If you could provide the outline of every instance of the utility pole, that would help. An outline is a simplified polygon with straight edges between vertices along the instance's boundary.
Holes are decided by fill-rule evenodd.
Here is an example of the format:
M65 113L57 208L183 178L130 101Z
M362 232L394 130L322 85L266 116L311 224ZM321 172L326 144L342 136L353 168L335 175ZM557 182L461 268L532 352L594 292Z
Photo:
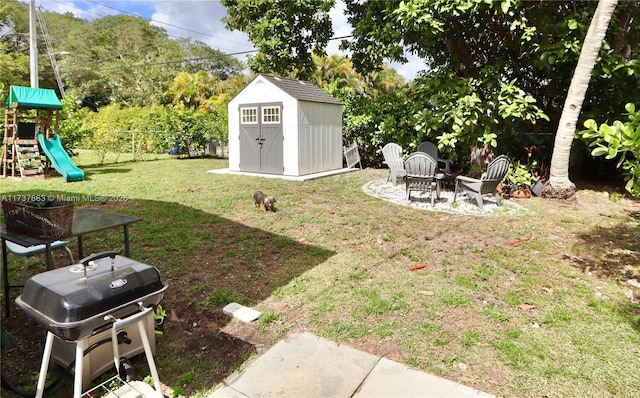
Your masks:
M38 67L38 61L37 38L36 28L37 26L36 22L35 3L34 5L35 0L30 0L29 17L30 48L30 76L31 88L39 88Z

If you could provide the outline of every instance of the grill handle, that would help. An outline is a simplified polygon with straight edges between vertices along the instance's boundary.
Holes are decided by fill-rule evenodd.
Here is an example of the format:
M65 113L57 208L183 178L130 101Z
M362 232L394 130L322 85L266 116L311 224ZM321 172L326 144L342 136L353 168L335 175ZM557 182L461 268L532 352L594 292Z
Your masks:
M141 302L138 305L141 312L135 314L123 319L118 319L111 315L106 315L103 319L113 321L112 329L116 331L141 320L147 317L153 311L153 307L144 307Z
M118 251L105 251L103 252L95 253L81 259L80 262L84 268L84 279L87 280L87 267L89 263L106 257L110 257L112 261L111 262L111 271L114 272L115 257L119 254Z

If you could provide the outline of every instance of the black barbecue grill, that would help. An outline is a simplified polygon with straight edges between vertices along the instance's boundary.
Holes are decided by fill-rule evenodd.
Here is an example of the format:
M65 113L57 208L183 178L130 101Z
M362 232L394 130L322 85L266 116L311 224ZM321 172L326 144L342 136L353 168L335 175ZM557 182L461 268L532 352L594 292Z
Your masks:
M168 285L161 280L159 272L156 268L119 255L115 250L92 255L85 258L78 264L41 273L34 276L27 281L21 294L16 300L16 305L48 331L47 339L54 336L68 342L75 342L78 347L84 347L87 339L94 334L111 328L114 323L127 317L140 318L140 312L159 303ZM51 354L51 347L46 346L41 373L42 383ZM78 363L76 363L76 377L75 390L82 389L81 381L78 383Z
M137 311L137 303L141 302L146 307L158 304L162 298L167 285L161 281L159 272L156 268L133 260L111 251L89 256L83 259L79 264L53 270L35 275L27 281L21 294L16 300L16 305L49 331L65 341L75 341L90 336L93 331L111 323L104 318L109 314L119 319Z

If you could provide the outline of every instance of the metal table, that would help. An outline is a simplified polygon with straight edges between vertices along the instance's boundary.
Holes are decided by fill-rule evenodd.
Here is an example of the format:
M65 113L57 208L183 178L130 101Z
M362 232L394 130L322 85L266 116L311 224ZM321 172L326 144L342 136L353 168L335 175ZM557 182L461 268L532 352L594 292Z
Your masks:
M72 234L68 237L77 237L78 243L78 259L84 258L83 245L83 235L90 233L121 226L123 227L125 250L124 256L130 257L130 247L128 226L143 219L139 217L121 214L96 209L80 208L75 208L73 215ZM42 240L25 235L6 231L6 227L3 224L0 228L0 236L2 243L3 286L3 290L5 301L5 314L9 317L10 309L10 298L9 291L11 288L22 287L22 285L10 285L8 275L8 264L7 260L8 252L6 245L7 240L26 247L42 244L46 245L46 259L47 270L53 269L53 256L50 244L57 239L49 240Z

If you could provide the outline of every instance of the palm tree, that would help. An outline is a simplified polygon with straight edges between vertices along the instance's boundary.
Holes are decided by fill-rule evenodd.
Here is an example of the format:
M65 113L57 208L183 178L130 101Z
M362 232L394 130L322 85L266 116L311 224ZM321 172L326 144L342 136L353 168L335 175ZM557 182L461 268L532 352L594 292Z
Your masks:
M166 93L171 98L174 105L181 104L191 108L198 109L206 100L223 92L224 88L223 84L216 75L210 76L206 71L200 71L196 73L180 72L174 79Z
M575 71L566 98L556 135L550 170L550 179L543 189L543 196L549 198L558 198L567 199L572 198L575 192L575 185L569 180L569 157L578 119L595 63L611 19L617 4L618 0L600 0L597 7L584 41Z
M316 85L320 87L331 85L340 91L358 92L363 90L363 83L360 75L355 70L351 61L346 57L334 54L330 56L313 56L314 63L316 64L316 68L311 78Z

